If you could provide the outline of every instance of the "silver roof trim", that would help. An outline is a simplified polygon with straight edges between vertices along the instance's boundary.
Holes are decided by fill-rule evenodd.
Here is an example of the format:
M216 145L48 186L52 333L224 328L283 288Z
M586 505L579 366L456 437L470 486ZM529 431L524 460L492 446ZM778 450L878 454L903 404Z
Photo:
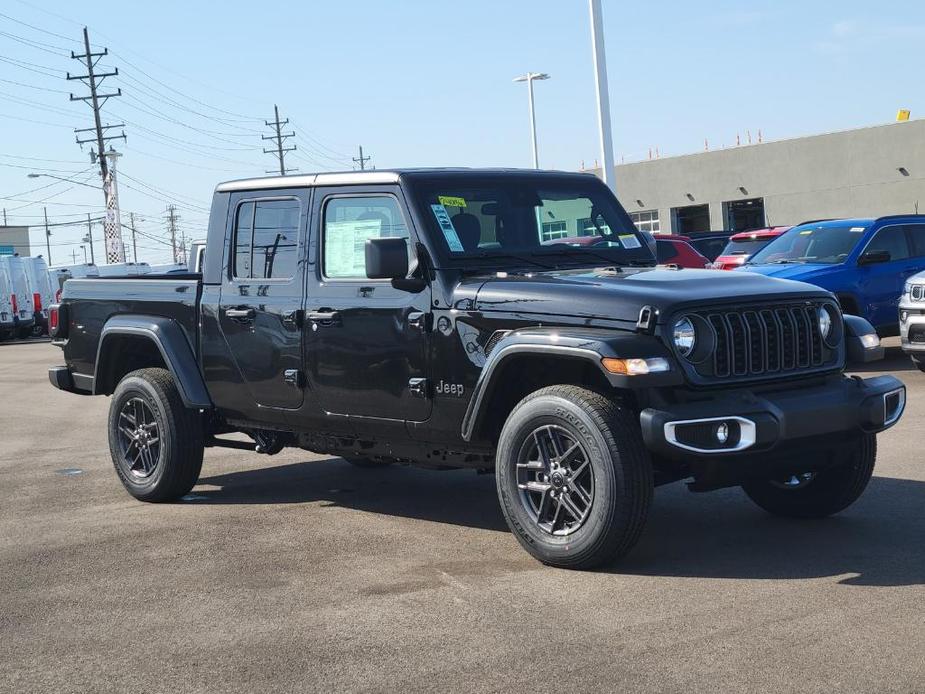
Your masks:
M397 183L399 179L399 173L392 171L368 171L364 172L329 173L270 177L237 180L220 183L216 188L216 192L231 192L235 191L307 187L334 185L351 185Z

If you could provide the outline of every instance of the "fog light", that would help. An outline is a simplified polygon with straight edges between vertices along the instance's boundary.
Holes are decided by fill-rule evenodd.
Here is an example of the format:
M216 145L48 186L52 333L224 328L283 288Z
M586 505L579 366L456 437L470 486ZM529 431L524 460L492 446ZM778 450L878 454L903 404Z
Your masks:
M879 346L880 342L878 335L874 333L873 333L860 336L860 340L865 349L871 349L875 348Z
M906 311L902 311L901 314L901 321L905 323L908 319L908 312Z
M728 441L729 435L729 427L727 423L724 422L719 424L716 428L715 433L715 438L719 444L724 444Z

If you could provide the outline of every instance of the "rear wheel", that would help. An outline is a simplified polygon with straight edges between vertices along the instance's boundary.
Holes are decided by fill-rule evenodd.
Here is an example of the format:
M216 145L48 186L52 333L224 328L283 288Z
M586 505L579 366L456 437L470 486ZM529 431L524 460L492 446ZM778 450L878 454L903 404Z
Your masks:
M627 554L642 533L653 492L652 470L636 419L629 411L600 394L580 387L563 385L544 388L526 397L513 410L501 431L496 458L496 480L500 503L509 527L525 550L544 563L565 568L589 569Z
M139 500L157 502L174 500L188 493L198 480L203 458L203 430L199 413L184 406L176 385L169 371L159 368L147 368L131 372L119 382L112 399L109 416L109 444L115 470L129 493Z
M820 471L796 474L780 479L752 481L741 486L750 499L763 509L775 515L798 518L822 518L836 513L848 507L858 499L866 488L872 476L876 459L876 437L872 434L864 434L848 463Z

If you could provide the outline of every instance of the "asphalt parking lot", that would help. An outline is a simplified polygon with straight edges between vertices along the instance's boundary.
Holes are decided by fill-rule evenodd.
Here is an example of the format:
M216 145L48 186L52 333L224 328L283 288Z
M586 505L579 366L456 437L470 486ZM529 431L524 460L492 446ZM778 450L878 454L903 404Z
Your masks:
M106 441L107 398L81 398L56 391L47 383L46 368L60 362L60 351L47 344L1 343L0 362L0 690L5 692L366 691L729 691L742 692L925 691L925 392L925 378L894 348L879 370L895 372L909 387L907 414L901 424L881 437L877 475L861 501L835 518L810 523L774 519L753 506L738 489L697 495L678 485L659 488L644 538L627 561L606 571L583 573L544 568L524 553L505 527L495 498L493 477L466 472L428 472L401 467L360 471L339 460L292 450L269 458L241 451L207 450L201 481L187 502L165 505L143 505L125 494L112 468Z

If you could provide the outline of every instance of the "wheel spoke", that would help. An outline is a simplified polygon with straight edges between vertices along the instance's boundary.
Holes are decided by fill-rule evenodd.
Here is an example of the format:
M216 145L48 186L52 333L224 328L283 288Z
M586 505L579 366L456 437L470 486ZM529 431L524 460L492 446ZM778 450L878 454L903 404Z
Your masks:
M561 466L568 466L569 459L575 452L579 452L581 449L580 445L576 442L571 445L561 456L559 460Z
M548 489L543 491L538 505L537 516L538 523L542 524L544 521L544 517L548 514L551 496Z
M540 435L540 431L538 430L532 433L537 447L538 453L545 469L549 468L551 464L551 458L548 450Z
M518 487L527 491L534 492L544 493L551 489L552 484L544 483L536 480L532 480L518 485Z
M568 494L562 494L560 497L560 502L565 508L567 512L573 516L576 522L582 521L586 512L584 513L575 506Z
M531 460L524 463L517 463L516 466L519 469L527 470L542 471L546 469L546 467L542 461L538 460Z
M123 410L120 414L120 417L124 417L133 427L137 427L137 423L134 416Z
M570 491L576 494L586 507L590 506L592 498L591 494L581 487L581 485L573 482L570 486Z

